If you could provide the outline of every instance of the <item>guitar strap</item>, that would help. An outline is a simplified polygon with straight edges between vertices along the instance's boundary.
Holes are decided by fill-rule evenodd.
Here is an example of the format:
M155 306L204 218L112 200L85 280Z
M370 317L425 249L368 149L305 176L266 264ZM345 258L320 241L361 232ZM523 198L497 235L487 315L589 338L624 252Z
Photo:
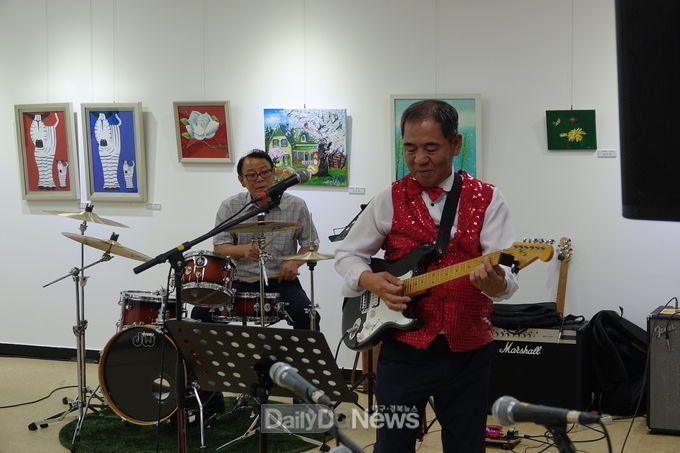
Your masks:
M460 173L456 173L454 179L451 191L447 194L438 231L437 238L435 245L435 251L439 257L443 256L447 249L448 243L450 239L450 232L456 214L457 206L461 191L462 185L462 178Z

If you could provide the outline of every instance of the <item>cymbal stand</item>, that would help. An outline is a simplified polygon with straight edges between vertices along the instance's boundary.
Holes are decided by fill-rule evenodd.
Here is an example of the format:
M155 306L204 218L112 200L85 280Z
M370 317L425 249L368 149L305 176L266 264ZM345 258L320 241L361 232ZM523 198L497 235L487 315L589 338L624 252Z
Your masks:
M268 281L265 264L272 256L264 250L266 246L264 232L261 232L259 236L255 239L259 249L259 256L258 260L260 277L259 280L259 306L261 327L265 327L265 305L266 297L265 288L268 284Z
M312 261L308 261L307 265L310 270L310 275L311 297L310 304L309 308L305 308L305 312L307 312L309 316L310 322L310 330L316 330L316 324L317 310L319 307L315 302L314 279L314 269L317 263L318 262Z
M73 332L76 337L76 354L78 389L78 395L75 400L68 402L69 408L62 413L48 417L38 422L34 422L29 425L29 430L36 430L37 426L46 427L48 422L55 421L63 421L69 413L78 410L77 422L72 439L71 450L75 452L75 444L79 439L82 426L87 410L91 408L90 402L98 389L94 391L86 387L85 360L86 351L85 344L85 331L87 327L87 322L84 318L84 288L88 278L84 274L85 270L97 264L111 260L113 257L108 250L103 253L101 259L84 266L84 245L81 245L81 268L74 267L65 275L42 286L47 287L70 276L72 277L75 285L76 313L76 324L73 328ZM84 221L80 228L83 234L87 227ZM92 393L90 398L86 398L88 393ZM97 397L102 404L102 398Z
M316 330L316 321L317 313L319 306L315 302L314 277L314 269L317 263L316 261L307 261L307 265L310 271L310 287L311 293L310 304L309 308L306 308L305 311L309 315L310 323L310 330ZM319 244L318 240L316 241L313 240L307 249L311 252L314 252L318 250ZM310 215L310 231L312 229L311 213Z

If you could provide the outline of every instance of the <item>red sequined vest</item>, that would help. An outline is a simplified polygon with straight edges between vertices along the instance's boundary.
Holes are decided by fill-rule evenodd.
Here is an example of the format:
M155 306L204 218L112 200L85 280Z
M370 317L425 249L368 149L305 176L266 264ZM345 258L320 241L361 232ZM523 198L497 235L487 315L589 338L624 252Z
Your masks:
M480 347L493 340L490 319L493 305L491 300L471 284L467 276L434 287L417 300L415 310L418 318L425 322L421 329L405 332L395 330L393 334L396 338L412 346L424 349L428 347L438 333L445 332L451 351L465 351ZM493 195L493 186L476 179L460 170L463 179L457 217L457 230L451 239L444 256L433 261L427 268L427 272L481 256L481 248L479 238L485 214ZM409 174L392 185L392 196L394 212L391 229L383 244L386 261L397 261L415 248L423 244L435 244L437 229L420 194L411 197L406 190L406 180L413 177Z

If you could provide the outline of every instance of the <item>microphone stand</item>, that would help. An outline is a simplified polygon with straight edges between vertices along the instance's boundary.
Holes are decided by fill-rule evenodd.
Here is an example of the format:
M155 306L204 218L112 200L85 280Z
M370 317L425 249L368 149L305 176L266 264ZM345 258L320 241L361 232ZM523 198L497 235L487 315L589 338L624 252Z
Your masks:
M347 436L341 432L336 423L335 422L332 429L332 433L337 441L337 442L345 447L353 453L365 453L365 451L358 445ZM338 449L342 452L342 447Z
M576 453L576 449L567 434L566 428L566 424L556 424L552 425L544 425L553 436L556 445L560 453Z
M361 204L359 213L349 222L349 224L342 228L341 232L327 237L330 242L335 242L343 240L347 235L351 229L358 218L364 210L368 204ZM334 227L334 232L337 231Z
M217 234L261 213L267 212L280 204L281 195L273 197L265 204L235 219L224 222L202 235L192 240L183 243L169 250L134 268L134 273L138 274L158 264L168 261L174 271L176 310L177 321L182 321L183 303L181 296L182 278L185 260L183 254L197 244ZM178 348L177 353L176 384L177 404L177 444L179 453L187 453L187 448L185 413L185 396L184 361Z

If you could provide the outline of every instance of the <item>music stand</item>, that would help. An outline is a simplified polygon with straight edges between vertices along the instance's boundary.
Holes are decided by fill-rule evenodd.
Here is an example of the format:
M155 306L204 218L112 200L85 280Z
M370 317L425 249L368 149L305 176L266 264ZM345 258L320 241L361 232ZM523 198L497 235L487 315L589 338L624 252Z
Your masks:
M297 330L266 327L258 327L188 321L169 320L165 324L170 335L202 390L241 394L247 391L257 399L260 405L265 404L270 395L293 397L293 393L286 389L273 385L269 375L269 368L277 361L285 362L297 369L299 374L324 392L332 401L356 403L359 396L349 391L323 334L318 331ZM260 453L267 453L266 434L259 430Z

